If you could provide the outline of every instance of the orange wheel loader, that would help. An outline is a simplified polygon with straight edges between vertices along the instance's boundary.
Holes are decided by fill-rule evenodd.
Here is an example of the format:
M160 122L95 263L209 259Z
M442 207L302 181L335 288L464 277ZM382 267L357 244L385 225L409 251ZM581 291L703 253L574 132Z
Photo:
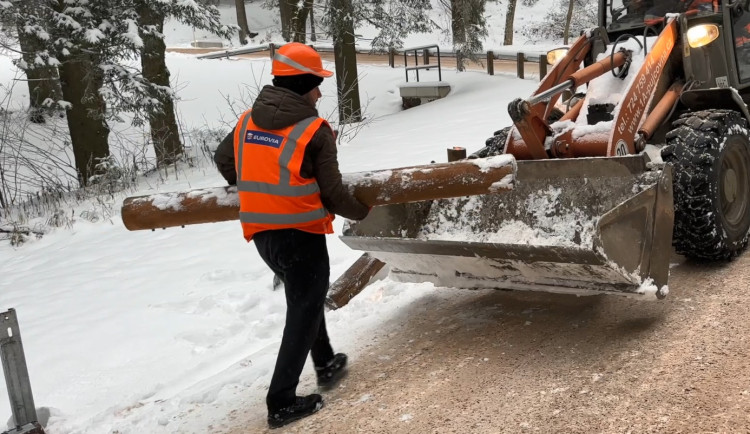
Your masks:
M349 222L342 240L353 248L364 250L389 265L392 278L410 282L429 281L441 286L545 291L578 294L612 293L642 298L662 298L667 295L671 247L684 256L721 261L738 255L746 248L750 223L750 144L746 101L750 93L750 43L748 1L673 2L669 6L648 0L600 0L599 27L585 32L570 47L547 53L553 66L530 98L515 100L508 106L513 125L498 131L471 157L479 159L501 154L514 156L517 167L513 189L507 192L377 207L364 222Z

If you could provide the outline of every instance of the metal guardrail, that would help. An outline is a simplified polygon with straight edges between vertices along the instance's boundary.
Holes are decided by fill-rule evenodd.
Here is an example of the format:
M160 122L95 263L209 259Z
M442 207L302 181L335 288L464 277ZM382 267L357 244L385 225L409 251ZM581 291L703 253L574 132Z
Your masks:
M440 62L441 57L455 58L457 53L449 51L441 51L437 44L406 48L400 52L394 49L388 50L389 66L395 67L395 56L403 55L407 83L409 71L415 71L419 82L419 70L426 70L438 68L439 80L442 81L442 68ZM494 67L493 62L496 60L517 62L517 75L520 79L525 77L525 62L535 62L539 64L540 79L545 76L547 72L546 53L538 52L504 52L496 53L489 50L486 54L486 68L488 74L494 75ZM275 51L280 45L272 43L267 45L220 51L197 56L202 59L212 59L227 58L238 55L257 53L268 51L272 58ZM429 65L430 50L434 48L437 53L438 65ZM326 46L313 46L318 52L333 52L333 48ZM360 54L367 54L378 53L377 51L362 49L354 50ZM415 59L415 66L409 66L407 60L412 55ZM419 51L422 51L423 64L419 65Z
M197 58L204 59L209 59L228 58L232 56L245 54L249 54L266 51L270 49L273 53L274 44L269 44L269 46L263 46L244 48L232 50L226 50L222 52L218 52L210 53L203 55L197 56Z

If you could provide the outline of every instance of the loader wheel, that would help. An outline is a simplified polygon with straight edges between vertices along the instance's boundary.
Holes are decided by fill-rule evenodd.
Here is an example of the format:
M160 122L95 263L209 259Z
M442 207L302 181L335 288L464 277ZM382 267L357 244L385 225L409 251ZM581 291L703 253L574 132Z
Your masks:
M674 167L674 196L675 216L673 243L677 252L690 257L714 260L728 260L742 252L748 244L748 232L750 228L750 144L747 121L740 113L728 110L712 110L684 114L673 123L673 130L666 135L667 145L662 151L662 159Z

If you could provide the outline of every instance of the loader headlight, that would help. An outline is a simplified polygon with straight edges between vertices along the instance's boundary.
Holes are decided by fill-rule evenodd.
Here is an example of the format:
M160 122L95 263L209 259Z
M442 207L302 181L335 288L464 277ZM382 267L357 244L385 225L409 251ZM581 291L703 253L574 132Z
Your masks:
M719 29L717 25L713 24L701 24L689 28L687 32L687 40L691 48L698 48L707 45L719 37Z
M547 52L547 63L550 65L554 65L567 54L569 48L559 48Z

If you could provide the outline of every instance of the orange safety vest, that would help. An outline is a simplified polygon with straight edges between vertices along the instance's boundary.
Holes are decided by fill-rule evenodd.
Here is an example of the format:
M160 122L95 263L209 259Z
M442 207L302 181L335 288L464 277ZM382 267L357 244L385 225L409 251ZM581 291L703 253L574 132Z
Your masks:
M332 222L335 216L329 213L322 204L319 187L315 179L303 178L300 174L301 167L306 148L316 131L324 124L331 128L324 119L317 117L310 117L286 128L275 130L266 130L255 125L248 110L240 118L235 130L234 139L235 165L240 206L240 219L245 239L249 242L255 233L267 230L293 228L308 232L322 234L333 233Z

